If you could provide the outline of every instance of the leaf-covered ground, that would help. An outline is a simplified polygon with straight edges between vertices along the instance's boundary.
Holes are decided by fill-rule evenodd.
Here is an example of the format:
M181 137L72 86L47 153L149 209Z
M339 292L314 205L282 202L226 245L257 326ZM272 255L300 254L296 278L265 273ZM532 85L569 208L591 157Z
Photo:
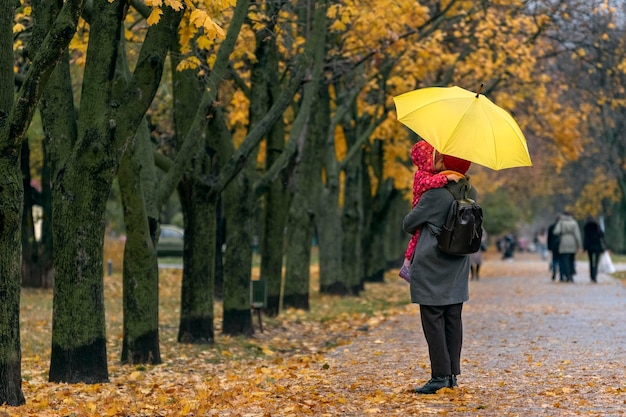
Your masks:
M27 416L368 416L448 415L455 416L626 416L626 350L626 290L620 281L601 275L598 284L590 284L585 263L580 261L574 285L550 281L546 262L540 262L536 255L518 255L514 262L503 262L490 252L480 281L470 283L471 299L464 307L465 336L462 372L457 390L445 389L434 395L418 396L411 389L429 378L428 355L419 322L418 306L408 305L408 285L391 272L383 284L368 284L363 297L343 299L313 296L311 313L288 311L279 320L264 318L265 331L248 340L219 337L213 347L175 344L179 273L162 273L162 366L128 367L117 364L121 335L120 282L115 276L107 279L107 313L111 380L110 384L82 385L51 384L47 382L51 298L49 292L26 290L23 299L22 327L24 392L28 403L21 407L0 407L0 417Z

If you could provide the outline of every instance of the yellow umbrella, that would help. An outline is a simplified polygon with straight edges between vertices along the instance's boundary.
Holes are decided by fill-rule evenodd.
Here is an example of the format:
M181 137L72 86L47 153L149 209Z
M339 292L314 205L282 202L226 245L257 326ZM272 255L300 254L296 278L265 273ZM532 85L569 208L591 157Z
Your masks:
M458 157L497 170L508 168L532 165L525 137L517 123L508 112L495 104L483 95L466 90L457 86L451 87L429 87L416 90L394 97L398 120L415 132L441 153Z

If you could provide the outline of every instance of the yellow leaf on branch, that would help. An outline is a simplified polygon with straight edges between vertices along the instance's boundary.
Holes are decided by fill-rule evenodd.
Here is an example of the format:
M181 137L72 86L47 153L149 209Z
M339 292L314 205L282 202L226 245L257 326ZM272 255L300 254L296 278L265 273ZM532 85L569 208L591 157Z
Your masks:
M183 5L181 1L175 0L165 0L165 4L172 8L172 9L176 11L181 11L179 10L183 9Z
M158 23L163 12L160 8L154 8L151 13L147 19L147 23L151 26Z

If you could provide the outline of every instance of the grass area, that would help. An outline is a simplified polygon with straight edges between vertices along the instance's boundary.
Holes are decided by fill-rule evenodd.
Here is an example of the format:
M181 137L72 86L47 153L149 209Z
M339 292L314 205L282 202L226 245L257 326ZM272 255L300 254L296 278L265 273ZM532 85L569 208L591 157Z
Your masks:
M614 263L626 263L626 254L621 254L611 253L611 257Z
M183 261L183 257L159 257L158 260L159 264L178 264L182 265Z

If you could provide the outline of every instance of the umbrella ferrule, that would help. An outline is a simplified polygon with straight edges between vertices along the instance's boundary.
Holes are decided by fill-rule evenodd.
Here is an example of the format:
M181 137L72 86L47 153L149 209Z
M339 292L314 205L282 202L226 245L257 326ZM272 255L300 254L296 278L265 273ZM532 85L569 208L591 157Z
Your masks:
M481 83L480 87L479 88L477 93L476 94L476 98L479 98L479 94L480 95L484 84Z

